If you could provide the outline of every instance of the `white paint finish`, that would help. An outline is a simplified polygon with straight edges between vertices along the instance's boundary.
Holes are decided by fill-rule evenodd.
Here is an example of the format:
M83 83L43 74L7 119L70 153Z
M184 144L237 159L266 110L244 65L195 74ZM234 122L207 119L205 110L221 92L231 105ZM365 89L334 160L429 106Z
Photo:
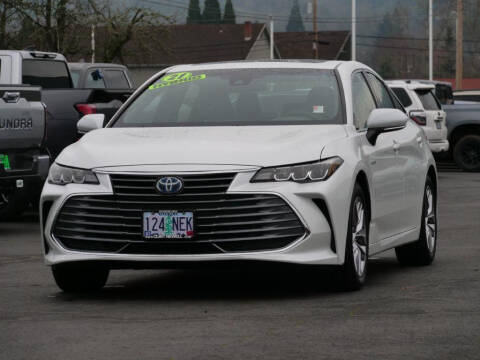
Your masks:
M101 185L45 185L41 201L52 200L54 204L43 231L52 250L46 258L47 264L78 260L187 261L230 259L235 260L257 260L311 264L343 264L349 211L354 185L359 172L365 173L371 198L370 249L373 254L416 239L420 227L422 192L429 166L436 166L428 146L422 146L416 139L424 136L420 128L410 122L401 130L380 134L375 145L368 143L364 132L357 132L353 126L351 91L351 73L358 69L369 69L362 64L351 62L244 62L178 66L175 71L226 68L337 68L344 90L347 113L346 125L227 126L219 127L134 128L110 128L93 131L78 142L65 149L58 159L59 163L70 166L97 169ZM227 171L239 171L227 193L266 193L279 195L292 207L310 233L282 250L258 252L208 255L137 255L81 253L65 250L50 235L55 215L68 197L79 194L111 194L112 190L108 176L109 172L163 174L217 173ZM260 167L306 162L339 155L345 161L330 179L325 181L306 183L283 182L251 183L251 179ZM325 199L331 217L337 252L330 250L330 229L325 218L311 199Z

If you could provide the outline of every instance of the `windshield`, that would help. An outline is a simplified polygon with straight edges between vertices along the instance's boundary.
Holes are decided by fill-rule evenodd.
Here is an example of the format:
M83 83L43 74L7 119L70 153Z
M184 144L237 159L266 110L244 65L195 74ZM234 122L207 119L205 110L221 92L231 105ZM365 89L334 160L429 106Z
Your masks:
M314 124L340 124L344 122L340 93L336 77L332 70L295 69L230 69L228 70L216 70L168 73L151 84L121 115L112 127L202 126L237 125Z

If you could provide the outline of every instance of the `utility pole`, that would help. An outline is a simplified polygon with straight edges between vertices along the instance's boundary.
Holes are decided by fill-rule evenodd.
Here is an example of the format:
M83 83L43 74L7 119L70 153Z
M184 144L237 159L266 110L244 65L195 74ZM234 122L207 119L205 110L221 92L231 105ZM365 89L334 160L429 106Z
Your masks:
M356 0L352 0L352 22L351 26L352 30L351 35L351 59L352 61L356 61Z
M457 0L457 11L456 34L456 89L459 90L463 88L463 0Z
M91 63L95 63L95 25L92 24L91 27L91 48L92 54L91 59Z
M270 59L273 60L274 60L274 23L273 16L270 16Z
M433 79L433 4L433 0L429 0L429 80L432 81Z
M314 51L314 58L317 59L319 58L318 47L318 39L319 41L318 34L317 14L317 0L313 0L313 21L314 41L314 45L313 43Z

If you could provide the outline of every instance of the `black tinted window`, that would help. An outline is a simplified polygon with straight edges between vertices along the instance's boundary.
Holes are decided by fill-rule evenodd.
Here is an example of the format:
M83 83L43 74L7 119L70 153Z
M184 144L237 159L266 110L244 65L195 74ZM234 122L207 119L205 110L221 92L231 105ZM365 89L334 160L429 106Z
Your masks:
M405 89L401 88L391 88L392 90L398 98L403 105L404 107L408 107L413 104L408 94Z
M43 88L71 88L71 85L67 67L65 63L61 61L43 60L34 60L27 59L23 60L22 69L23 76L21 81L25 84L40 86Z
M370 73L366 73L366 76L374 93L378 103L378 108L395 108L395 107L386 87L383 84L377 77Z
M109 88L118 89L126 89L130 88L129 84L125 75L123 71L119 70L107 70L106 69L105 74Z
M437 110L441 109L440 105L435 96L432 90L415 90L425 110Z

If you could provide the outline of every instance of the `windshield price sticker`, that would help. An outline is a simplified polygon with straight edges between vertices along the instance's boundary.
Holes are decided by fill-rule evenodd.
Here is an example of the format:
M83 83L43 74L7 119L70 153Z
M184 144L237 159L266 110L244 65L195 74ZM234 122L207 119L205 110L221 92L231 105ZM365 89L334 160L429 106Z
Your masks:
M153 90L164 87L179 84L201 80L206 78L206 74L193 75L192 73L188 72L177 73L169 74L163 77L160 82L154 84L149 86L149 90Z

